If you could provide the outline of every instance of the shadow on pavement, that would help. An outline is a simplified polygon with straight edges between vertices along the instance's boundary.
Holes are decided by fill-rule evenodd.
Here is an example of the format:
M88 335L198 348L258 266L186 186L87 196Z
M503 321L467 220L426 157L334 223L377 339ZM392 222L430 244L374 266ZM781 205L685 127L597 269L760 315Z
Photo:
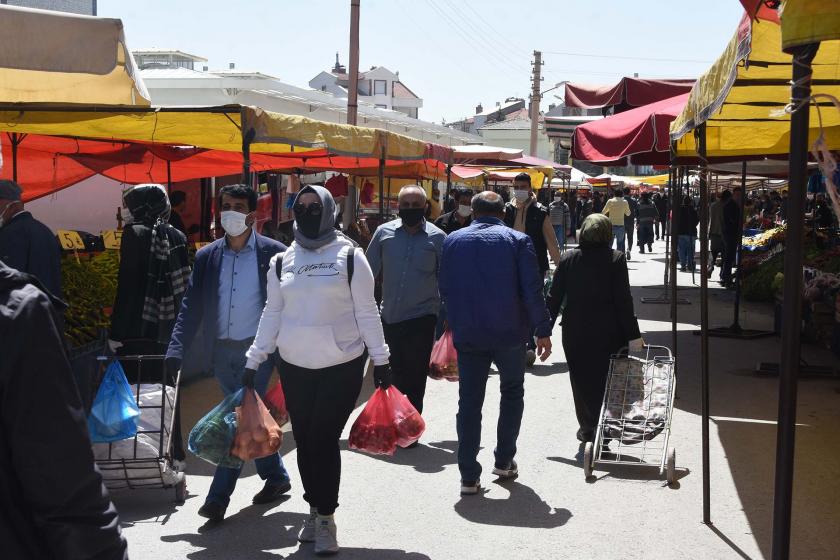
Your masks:
M708 525L709 529L714 533L735 552L738 556L744 560L755 560L747 554L716 527L713 525Z
M505 499L497 499L487 498L485 494L463 497L455 504L454 509L461 517L473 523L498 526L551 529L565 525L572 516L571 512L564 508L553 508L548 504L531 488L518 482L513 481L498 484L510 491L509 497Z
M342 547L337 557L342 559L385 560L431 560L429 556L419 553L393 549L346 548ZM310 559L323 558L323 556L318 556L314 553L313 546L304 544L296 551L285 557L287 560L296 559Z
M442 472L447 465L457 464L457 441L421 442L414 449L406 449L398 448L393 456L376 456L383 462L396 465L413 467L417 472L430 474ZM360 451L349 449L352 452L370 455Z
M249 506L226 518L222 523L208 523L200 527L196 533L162 536L161 541L166 543L187 542L192 546L201 549L186 556L194 560L202 560L227 557L241 559L269 559L276 560L278 556L266 551L291 547L297 543L297 534L306 516L305 514L282 511L268 515L262 515L269 506Z
M562 362L555 362L550 364L544 364L536 363L532 366L526 369L526 373L530 373L532 375L540 377L551 376L549 375L569 373L568 363Z

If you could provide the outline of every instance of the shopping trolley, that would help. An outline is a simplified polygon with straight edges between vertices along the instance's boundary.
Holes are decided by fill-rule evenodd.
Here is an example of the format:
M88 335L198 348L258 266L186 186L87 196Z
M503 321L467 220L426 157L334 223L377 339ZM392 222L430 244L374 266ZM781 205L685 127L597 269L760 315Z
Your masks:
M669 444L675 392L674 357L668 347L645 345L646 355L644 359L628 355L625 348L612 356L595 439L585 445L583 463L585 476L589 478L597 464L615 464L637 466L659 466L659 475L665 474L669 485L676 481L676 452Z
M179 471L171 453L176 424L176 408L179 395L180 371L174 379L169 379L165 367L158 368L163 372L160 377L143 371L144 362L156 361L162 362L164 355L132 355L128 356L98 356L97 360L104 363L117 359L125 366L129 363L136 364L136 375L132 382L131 387L140 411L137 434L131 438L108 443L93 443L94 456L107 489L129 489L174 488L176 502L183 503L187 495L185 473ZM102 377L101 373L95 381L94 395Z

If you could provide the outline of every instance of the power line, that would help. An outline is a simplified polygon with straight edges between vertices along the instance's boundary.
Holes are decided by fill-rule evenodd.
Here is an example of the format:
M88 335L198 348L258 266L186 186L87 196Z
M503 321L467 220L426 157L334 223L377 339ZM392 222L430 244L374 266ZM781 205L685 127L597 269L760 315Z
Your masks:
M549 54L553 54L565 56L573 56L593 58L608 58L626 60L653 61L654 62L674 62L687 63L710 64L714 61L689 59L658 58L652 57L640 57L616 55L604 55L585 53L580 53L553 51L543 51Z
M465 30L446 11L436 4L435 0L428 0L429 5L451 26L462 39L475 49L486 54L487 47L479 43ZM512 62L503 55L496 53L500 55L495 58L494 62L501 62L517 72L524 70L524 66L521 66L515 62ZM479 33L478 37L482 37Z
M461 4L466 6L480 21L487 29L491 31L494 37L501 40L511 47L512 51L521 56L526 56L530 59L530 52L519 45L512 42L505 33L500 33L493 25L484 18L482 14L473 7L468 0L459 0Z

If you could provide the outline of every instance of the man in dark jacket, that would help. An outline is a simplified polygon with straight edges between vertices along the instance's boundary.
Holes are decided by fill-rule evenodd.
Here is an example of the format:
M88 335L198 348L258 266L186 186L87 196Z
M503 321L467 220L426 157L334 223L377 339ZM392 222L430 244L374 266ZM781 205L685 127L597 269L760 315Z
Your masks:
M65 305L47 292L36 277L9 268L0 260L0 403L0 504L0 540L3 558L35 560L58 559L127 560L126 542L121 533L118 515L95 467L84 412L57 325L58 313Z
M665 225L668 220L668 214L669 210L668 197L659 193L654 196L654 203L658 212L658 215L656 231L656 239L664 238L668 233Z
M12 180L0 180L0 257L8 266L35 276L40 280L50 293L60 297L61 291L60 246L53 233L48 227L34 218L31 213L27 212L21 199L22 188Z
M472 212L470 204L473 195L473 191L469 189L463 189L458 192L458 207L454 210L441 215L434 221L434 225L443 231L447 235L471 224L472 220L471 216Z
M253 341L267 297L267 274L271 258L287 248L282 244L259 234L253 230L257 200L257 192L245 185L230 185L221 189L218 202L222 225L227 235L198 251L190 279L166 354L167 369L177 371L193 343L201 345L198 352L188 353L202 359L198 369L213 372L224 393L229 395L241 388L246 359L245 354ZM216 470L205 504L199 510L199 515L214 521L222 521L241 470L219 466ZM258 474L266 482L264 488L252 499L257 504L275 502L292 487L279 453L256 460ZM260 395L265 394L275 361L268 359L259 367L253 385Z
M743 229L742 189L738 187L733 190L733 196L724 203L723 210L723 228L724 256L721 274L721 281L723 285L728 287L732 285L732 267L735 265L738 248Z
M524 377L527 343L533 330L537 334L536 348L543 362L551 353L551 321L544 301L542 276L538 272L535 253L529 236L506 227L503 221L504 202L498 194L486 190L472 200L474 223L448 236L444 242L440 274L440 291L448 310L448 319L458 357L459 377L459 410L457 414L458 454L462 495L478 494L481 467L476 459L480 444L482 406L491 362L496 364L501 378L501 398L493 474L505 478L515 477L518 472L514 458L524 405ZM464 278L474 278L482 284L482 290L475 290Z

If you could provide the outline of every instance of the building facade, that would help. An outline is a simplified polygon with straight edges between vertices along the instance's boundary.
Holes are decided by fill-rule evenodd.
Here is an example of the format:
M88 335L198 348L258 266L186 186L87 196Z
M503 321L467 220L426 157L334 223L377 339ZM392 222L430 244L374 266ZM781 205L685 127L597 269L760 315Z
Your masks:
M86 15L97 16L97 0L0 0L0 4L14 6L65 12Z
M393 72L383 66L376 66L365 72L360 72L358 78L358 99L379 108L397 111L416 119L424 102L400 80L399 72ZM309 85L312 89L332 94L337 97L347 98L349 89L350 78L345 67L339 63L338 54L335 65L329 72L325 71L321 72L310 81Z

